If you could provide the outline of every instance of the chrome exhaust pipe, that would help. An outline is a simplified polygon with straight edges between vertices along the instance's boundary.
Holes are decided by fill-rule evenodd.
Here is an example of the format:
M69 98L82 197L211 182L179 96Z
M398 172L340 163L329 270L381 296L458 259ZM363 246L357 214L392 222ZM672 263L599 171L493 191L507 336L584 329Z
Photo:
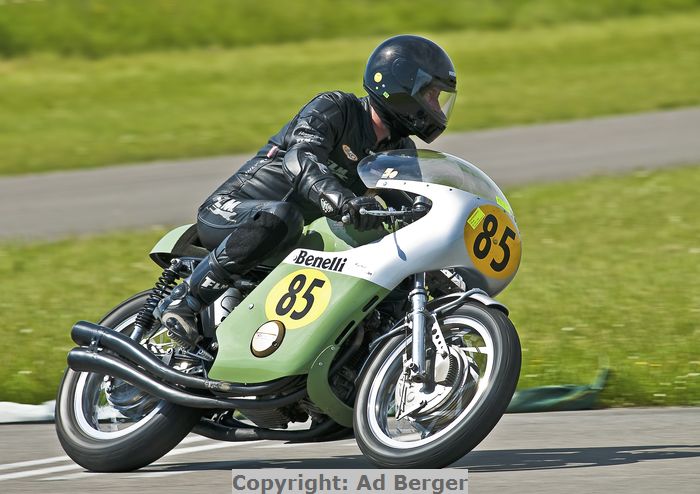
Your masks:
M165 383L159 382L154 378L137 369L115 356L90 351L84 348L75 348L69 352L67 360L70 368L75 371L82 372L91 372L116 377L156 397L178 405L193 408L216 409L265 409L282 407L296 402L306 396L306 388L282 397L269 399L230 399L202 396L187 392Z
M250 385L208 379L179 372L168 366L134 340L119 332L87 321L79 321L72 327L71 336L74 342L81 346L100 347L108 349L125 359L138 365L150 374L166 382L195 389L208 390L232 396L251 396L275 393L294 383L299 378L296 376L279 379L265 383Z

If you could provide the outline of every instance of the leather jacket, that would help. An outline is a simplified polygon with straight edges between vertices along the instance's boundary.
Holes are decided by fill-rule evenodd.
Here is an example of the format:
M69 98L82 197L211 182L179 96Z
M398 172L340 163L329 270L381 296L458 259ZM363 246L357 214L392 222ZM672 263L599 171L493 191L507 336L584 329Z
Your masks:
M352 94L336 91L320 94L303 107L300 112L263 146L254 157L247 162L209 197L228 196L243 200L254 199L289 201L297 204L307 222L322 215L338 220L343 203L356 195L362 195L366 190L356 171L357 163L369 154L392 149L415 149L414 143L406 136L391 136L378 144L371 119L370 102L368 97L358 98Z

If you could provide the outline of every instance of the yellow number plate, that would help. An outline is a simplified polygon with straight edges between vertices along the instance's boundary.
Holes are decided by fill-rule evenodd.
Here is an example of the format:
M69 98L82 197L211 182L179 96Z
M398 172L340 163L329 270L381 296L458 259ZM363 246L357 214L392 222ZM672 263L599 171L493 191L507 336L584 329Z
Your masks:
M270 320L280 320L287 329L296 329L307 325L316 320L327 309L332 293L331 281L322 271L313 269L300 269L286 276L275 285L269 293L266 299L265 306L266 317Z
M514 274L519 265L521 256L521 242L517 228L512 220L501 208L491 205L482 205L474 210L468 217L464 230L464 239L467 250L474 265L480 272L489 277L500 279L506 278Z

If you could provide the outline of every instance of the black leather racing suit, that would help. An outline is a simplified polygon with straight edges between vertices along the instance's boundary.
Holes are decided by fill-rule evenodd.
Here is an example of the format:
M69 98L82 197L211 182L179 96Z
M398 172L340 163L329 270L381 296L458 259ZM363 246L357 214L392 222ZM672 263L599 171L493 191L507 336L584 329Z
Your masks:
M199 209L197 226L200 238L204 246L211 250L221 278L239 273L266 257L292 247L299 237L304 223L323 215L340 220L340 210L344 201L356 195L361 195L367 190L355 171L357 163L368 154L391 149L414 149L416 145L407 137L390 138L377 144L371 117L369 98L358 98L352 94L335 91L320 94L302 108L300 112L261 148L259 152L216 190Z

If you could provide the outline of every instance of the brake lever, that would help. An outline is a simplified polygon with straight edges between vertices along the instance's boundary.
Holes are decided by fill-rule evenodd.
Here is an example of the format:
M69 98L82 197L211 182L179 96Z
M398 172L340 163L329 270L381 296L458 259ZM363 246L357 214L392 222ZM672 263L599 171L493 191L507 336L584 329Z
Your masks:
M410 210L395 210L391 208L384 210L368 210L364 207L359 210L360 215L369 215L374 216L391 218L400 217L412 214L414 212ZM344 224L348 224L351 222L351 218L349 214L346 214L342 216L341 220Z

